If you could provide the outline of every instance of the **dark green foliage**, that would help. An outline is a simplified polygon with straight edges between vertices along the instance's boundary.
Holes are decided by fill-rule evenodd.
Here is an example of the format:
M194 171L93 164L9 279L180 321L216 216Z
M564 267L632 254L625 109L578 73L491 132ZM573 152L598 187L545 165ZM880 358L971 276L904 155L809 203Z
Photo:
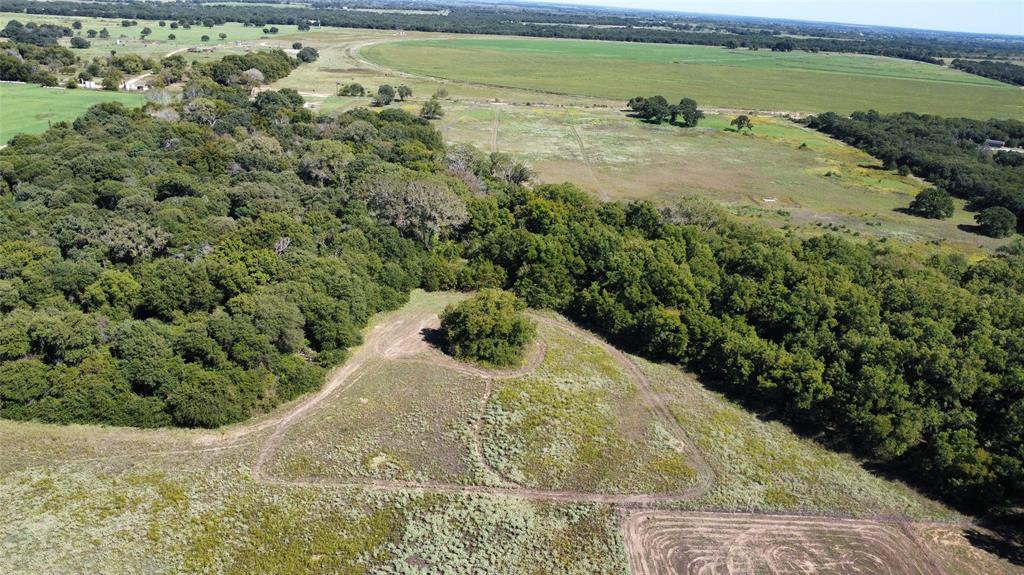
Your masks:
M964 71L976 75L990 78L1018 86L1024 86L1024 67L1010 62L1001 62L981 60L966 60L958 58L953 60L950 66Z
M730 125L734 127L737 131L741 131L746 128L749 131L753 131L754 126L748 115L739 115L730 122Z
M331 127L302 108L302 100L295 91L263 92L250 103L244 90L201 79L189 83L179 110L188 121L165 122L112 103L95 106L70 126L61 125L40 136L18 136L0 153L5 193L0 193L0 220L10 223L0 231L0 417L140 426L217 426L238 421L320 387L326 369L345 358L345 349L361 342L360 330L374 313L401 305L421 282L428 249L372 215L366 204L341 190L363 189L374 176L396 172L424 204L370 202L388 217L413 217L417 223L406 232L427 241L465 218L461 187L439 172L440 136L424 122L398 110L381 116L360 110L329 119ZM494 283L497 271L480 268L478 281ZM446 254L458 275L464 266L456 253ZM443 203L444 211L430 210L433 199Z
M346 84L340 87L337 95L342 96L351 96L360 97L365 96L366 92L365 88L360 83L349 83L351 84Z
M834 443L845 444L862 455L918 468L915 478L955 499L986 505L1021 501L1024 493L1019 409L1024 408L1024 264L1021 254L990 258L974 264L943 257L925 262L881 244L858 245L834 236L801 239L735 222L698 204L660 211L645 203L601 204L569 186L538 186L532 191L519 189L500 195L497 205L481 200L470 204L464 254L471 262L489 261L504 269L504 284L534 307L549 307L569 314L626 347L657 359L682 363L785 418L825 431Z
M921 217L936 219L946 219L952 216L954 212L954 208L952 197L946 192L937 188L929 188L920 192L911 203L908 208L908 212Z
M446 308L441 317L441 332L446 351L454 357L500 367L514 365L522 360L525 348L535 335L536 328L532 321L522 315L526 305L513 294L502 290L490 288L484 290L464 301Z
M1006 237L1015 233L1018 224L1017 217L1008 209L997 206L988 208L979 213L975 217L976 221L982 233L989 236L997 238Z
M316 48L310 47L304 47L299 50L296 56L298 60L304 63L308 63L316 61L319 57L319 54Z
M948 118L910 113L881 115L874 111L854 113L849 119L829 112L811 119L809 125L861 149L881 159L887 167L908 166L914 174L925 179L954 196L968 200L970 209L981 210L992 207L1004 207L1016 216L1018 227L1024 222L1024 171L1017 167L1022 160L1008 158L1010 152L993 155L982 149L987 139L1002 140L1010 146L1024 145L1024 123L1016 120L997 120L979 121L960 118Z

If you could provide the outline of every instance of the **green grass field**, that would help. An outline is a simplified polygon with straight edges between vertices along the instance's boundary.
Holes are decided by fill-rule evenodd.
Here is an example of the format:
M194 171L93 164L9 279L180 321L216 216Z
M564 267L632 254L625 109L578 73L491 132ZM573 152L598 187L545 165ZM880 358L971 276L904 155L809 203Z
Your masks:
M90 107L95 104L108 101L117 101L130 106L141 105L145 99L139 94L80 89L46 88L35 85L3 83L0 86L0 145L19 133L39 133L46 130L51 123L74 120Z
M847 113L871 108L884 112L907 111L979 118L998 117L1024 118L1024 91L998 82L933 65L881 57L819 53L730 50L716 47L682 46L589 41L525 39L475 39L425 40L379 43L362 50L370 61L408 72L468 82L622 100L638 95L662 94L673 101L685 96L695 98L701 105L743 109L807 112L833 111Z

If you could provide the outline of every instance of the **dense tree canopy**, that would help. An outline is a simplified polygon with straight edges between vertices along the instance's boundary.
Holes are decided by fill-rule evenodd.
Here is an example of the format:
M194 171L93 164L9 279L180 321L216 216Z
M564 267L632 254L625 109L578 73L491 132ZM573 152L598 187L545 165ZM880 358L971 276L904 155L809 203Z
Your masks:
M439 171L440 136L423 121L398 110L379 115L360 110L332 118L313 117L295 92L263 92L251 103L244 91L199 78L188 85L178 109L183 121L164 121L114 103L97 105L71 125L61 123L42 136L18 135L0 155L0 417L141 426L182 425L212 427L239 420L320 386L326 368L338 363L372 313L400 305L433 265L427 248L465 218L462 184ZM357 195L346 191L373 189L371 182L393 177L403 186L399 197Z

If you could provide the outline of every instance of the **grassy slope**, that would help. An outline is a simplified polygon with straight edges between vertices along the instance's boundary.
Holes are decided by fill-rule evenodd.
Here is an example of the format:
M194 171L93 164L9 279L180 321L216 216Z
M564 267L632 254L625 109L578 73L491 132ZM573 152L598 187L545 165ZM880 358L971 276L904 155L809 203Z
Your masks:
M39 133L45 131L52 122L74 120L92 105L107 101L117 101L127 105L141 105L144 100L143 96L138 94L79 89L75 90L68 90L61 88L45 88L34 85L14 84L0 84L0 144L6 143L10 138L19 133Z
M882 57L798 52L781 54L768 51L730 50L716 47L682 46L583 41L523 39L457 39L383 43L366 48L363 52L368 59L400 70L464 81L626 100L641 91L645 94L663 94L671 100L688 96L707 106L802 112L834 111L843 112L873 108L883 112L914 111L951 116L988 117L1024 117L1024 94L1019 89L965 73L931 65Z

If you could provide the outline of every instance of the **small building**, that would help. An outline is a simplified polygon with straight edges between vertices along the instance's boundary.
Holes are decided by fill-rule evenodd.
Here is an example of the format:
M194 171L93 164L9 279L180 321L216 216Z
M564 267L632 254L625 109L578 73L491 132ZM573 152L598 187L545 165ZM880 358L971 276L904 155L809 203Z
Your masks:
M996 149L1002 148L1006 145L1005 141L996 140L992 139L986 139L985 143L985 147Z

